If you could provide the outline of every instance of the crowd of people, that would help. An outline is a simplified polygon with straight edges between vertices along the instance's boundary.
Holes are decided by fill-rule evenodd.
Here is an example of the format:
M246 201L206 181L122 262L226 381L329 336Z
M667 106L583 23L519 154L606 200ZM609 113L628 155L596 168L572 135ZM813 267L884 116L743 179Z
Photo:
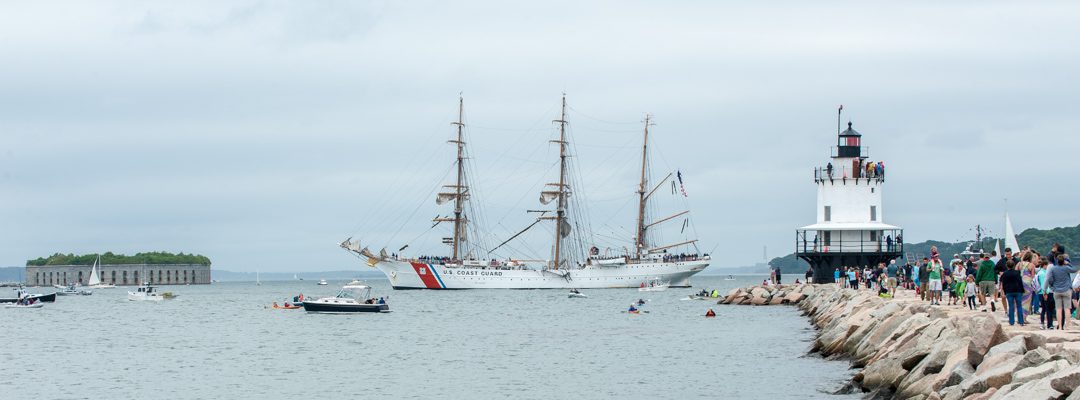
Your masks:
M944 263L936 247L931 248L930 256L898 266L895 261L874 266L842 267L833 272L836 285L854 289L877 290L882 297L892 297L898 288L916 291L918 298L931 304L957 306L985 312L997 312L999 308L1007 314L1010 325L1025 325L1038 314L1041 329L1066 329L1068 319L1080 319L1077 309L1080 305L1080 276L1061 243L1056 243L1046 255L1026 246L1015 254L1011 248L1006 248L1002 257L997 257L996 252L970 256L965 260L957 253L949 263Z

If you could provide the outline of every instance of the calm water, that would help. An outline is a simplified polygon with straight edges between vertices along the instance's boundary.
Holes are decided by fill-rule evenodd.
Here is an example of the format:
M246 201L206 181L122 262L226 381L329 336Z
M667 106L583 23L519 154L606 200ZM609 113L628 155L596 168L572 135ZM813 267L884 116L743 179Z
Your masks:
M805 355L814 331L794 307L720 307L707 301L682 301L692 288L643 293L619 289L585 291L590 299L569 299L562 290L391 291L385 280L369 280L377 295L390 295L392 314L316 315L300 311L263 309L274 300L281 301L302 291L307 297L332 295L340 281L321 287L310 281L239 283L164 287L181 297L158 304L126 301L126 288L96 290L92 296L66 296L40 310L0 309L0 360L6 368L0 383L0 398L70 399L83 398L257 399L404 398L688 398L698 396L757 398L850 398L828 394L851 377L846 362L832 362ZM735 282L707 276L692 280L699 287L726 289L761 281L761 277L740 277ZM649 314L631 315L620 312L639 296L648 299ZM709 306L717 311L718 319L701 317Z

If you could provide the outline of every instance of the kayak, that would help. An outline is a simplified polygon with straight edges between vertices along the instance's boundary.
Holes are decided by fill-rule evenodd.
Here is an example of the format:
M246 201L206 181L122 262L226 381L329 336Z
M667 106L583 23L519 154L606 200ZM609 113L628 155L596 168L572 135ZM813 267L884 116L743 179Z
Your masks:
M270 308L277 309L290 309L288 310L295 309L299 309L303 308L303 306L297 305L281 306L279 305L275 305L270 307Z

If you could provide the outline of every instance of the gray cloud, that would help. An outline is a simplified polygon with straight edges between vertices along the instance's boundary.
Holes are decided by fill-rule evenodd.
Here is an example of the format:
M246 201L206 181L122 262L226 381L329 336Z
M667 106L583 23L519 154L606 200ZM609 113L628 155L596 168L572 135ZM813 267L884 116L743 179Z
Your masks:
M683 2L665 5L642 2L504 4L500 2L230 2L151 3L120 1L55 7L30 2L6 4L0 21L0 189L0 265L21 265L25 259L55 252L168 250L205 253L226 269L307 270L360 266L332 245L349 234L392 250L416 236L416 252L442 252L438 230L422 236L432 215L448 212L426 196L442 179L454 155L448 145L458 92L464 91L471 149L487 224L501 238L530 221L523 209L536 208L536 186L553 176L554 149L549 145L560 92L569 92L571 126L596 234L629 240L640 119L645 111L656 115L654 172L682 169L701 246L724 254L721 266L758 262L763 244L776 256L789 251L793 228L812 222L815 196L809 168L825 163L835 132L835 107L841 103L876 158L890 165L884 218L907 229L908 240L961 238L974 223L999 225L1005 196L1018 229L1079 224L1072 156L1080 149L1078 110L1076 3L1058 2L1036 6L1004 2L887 4ZM545 253L549 229L519 245L524 253Z

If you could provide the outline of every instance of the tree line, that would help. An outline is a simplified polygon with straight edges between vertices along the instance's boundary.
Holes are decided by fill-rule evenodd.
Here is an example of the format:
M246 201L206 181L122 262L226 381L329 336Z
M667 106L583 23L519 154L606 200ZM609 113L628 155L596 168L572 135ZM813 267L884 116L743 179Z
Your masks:
M100 254L102 264L116 265L125 264L151 264L155 265L170 264L184 264L211 265L210 259L203 255L179 253L175 254L167 252L151 252L137 253L132 256L107 252ZM99 254L90 254L80 255L56 253L48 257L41 257L27 261L27 266L70 265L92 265Z

